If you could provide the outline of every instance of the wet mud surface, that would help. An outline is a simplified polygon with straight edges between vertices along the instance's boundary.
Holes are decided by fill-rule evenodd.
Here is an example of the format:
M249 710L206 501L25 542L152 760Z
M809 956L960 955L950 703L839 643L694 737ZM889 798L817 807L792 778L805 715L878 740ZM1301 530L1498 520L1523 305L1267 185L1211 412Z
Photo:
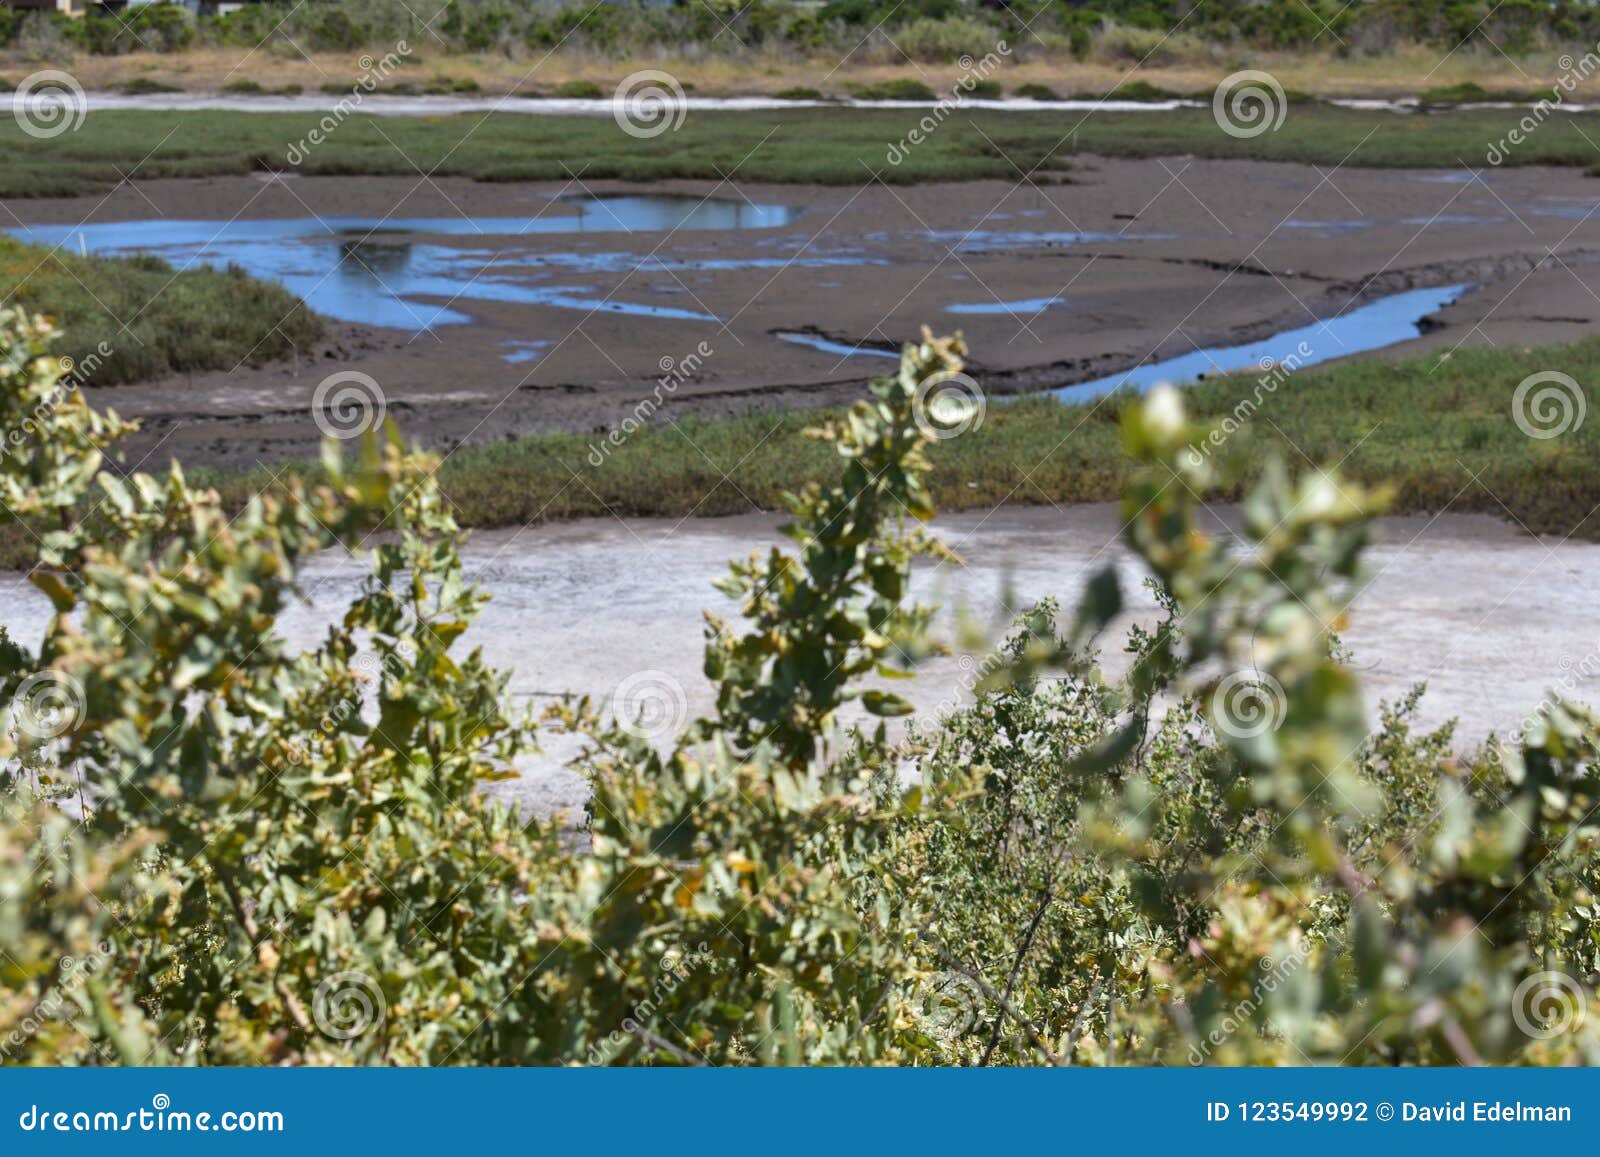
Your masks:
M1041 187L992 182L856 189L698 182L637 186L382 178L226 178L126 183L108 197L35 200L8 206L37 238L81 250L115 251L117 236L182 260L238 260L240 233L254 238L256 260L292 269L288 281L336 318L326 343L289 362L91 392L144 424L134 456L236 466L314 455L321 434L311 409L318 384L335 371L369 374L408 435L442 450L550 430L602 432L620 425L643 397L660 396L663 417L726 415L848 401L923 324L967 334L974 376L992 396L1063 388L1157 362L1310 326L1390 295L1428 287L1468 287L1389 352L1446 351L1461 345L1558 343L1599 331L1600 183L1571 170L1529 168L1476 172L1349 169L1181 158L1131 162L1083 157L1068 184Z

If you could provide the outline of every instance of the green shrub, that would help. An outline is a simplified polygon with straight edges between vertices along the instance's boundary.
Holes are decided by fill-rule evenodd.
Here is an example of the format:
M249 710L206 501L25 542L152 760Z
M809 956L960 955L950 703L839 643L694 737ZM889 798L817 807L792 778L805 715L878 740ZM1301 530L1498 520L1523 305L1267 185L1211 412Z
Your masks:
M82 20L82 43L89 52L100 55L120 55L137 51L178 52L190 46L195 36L194 20L187 10L175 3L157 3L130 9L120 14L102 14L92 6Z
M172 85L146 77L136 77L124 83L121 87L121 91L128 95L139 95L171 93L184 91L180 87Z
M1182 95L1168 89L1138 80L1124 82L1105 94L1105 98L1111 100L1144 101L1161 101L1178 98Z
M1027 83L1014 87L1013 95L1020 98L1047 101L1059 100L1060 96L1054 89L1046 85L1035 83Z
M560 98L573 99L596 99L601 97L605 94L597 83L585 80L572 80L560 83L554 90L554 95Z
M1101 29L1094 39L1094 46L1098 54L1116 63L1161 67L1202 59L1206 53L1205 45L1192 33L1171 31L1170 27L1143 28L1112 24Z
M819 433L852 459L839 483L796 496L800 552L734 567L728 585L748 594L747 625L715 624L706 654L719 686L716 709L666 754L584 700L555 709L548 725L584 735L594 794L589 852L565 851L552 824L524 821L478 792L536 740L535 720L507 707L504 678L473 655L450 654L484 597L462 581L457 534L427 458L405 454L393 433L370 436L353 464L328 456L325 485L289 484L234 513L181 476L114 478L97 467L126 426L89 408L42 349L50 332L12 311L0 315L0 426L17 432L0 464L0 505L40 537L42 586L72 614L35 655L9 642L0 647L0 691L11 697L0 752L25 768L0 795L0 847L26 850L0 898L9 949L0 971L0 1017L51 1001L65 953L100 935L87 1013L22 1040L22 1059L170 1063L866 1063L921 1055L907 1003L921 975L911 942L887 924L917 914L866 897L897 827L924 809L923 796L872 786L889 755L883 739L862 738L843 759L822 755L838 709L852 698L891 714L899 701L852 686L925 628L926 612L902 602L911 557L931 544L899 527L905 512L928 512L915 410L930 380L960 367L950 344L926 343L845 422ZM276 632L276 616L294 599L296 571L314 550L364 541L380 526L389 532L339 626L309 652L294 651ZM82 823L69 824L42 803L64 791L70 770L95 786ZM105 495L104 517L90 525L72 516L93 487ZM33 692L45 683L71 700L66 721ZM771 638L787 640L791 657L773 670L761 655ZM55 861L83 866L88 875L26 871Z
M147 381L173 374L232 369L243 362L259 365L309 350L324 334L324 323L299 298L278 286L251 278L238 269L219 270L198 266L179 272L158 258L144 256L128 258L80 257L65 249L46 250L0 237L0 274L16 285L11 301L55 320L65 330L60 351L75 358L89 384L105 386Z
M477 93L481 91L479 84L474 80L467 78L435 77L423 86L422 92L429 95Z
M854 99L876 101L931 101L937 99L937 94L926 83L910 78L899 78L872 84L847 86Z
M949 16L937 19L921 18L913 20L894 33L893 42L900 51L913 59L938 63L957 61L963 57L980 59L996 51L998 41L1004 39L1004 35L988 25L964 16Z
M1123 539L1149 573L1162 618L1127 635L1128 674L1107 679L1094 655L1125 604L1117 565L1091 576L1072 612L1037 606L973 673L973 704L933 711L893 740L881 720L914 714L910 700L868 684L937 651L930 612L909 595L914 558L956 559L929 534L928 447L972 419L928 400L962 368L960 340L924 339L847 414L812 431L839 458L838 474L790 496L792 545L733 564L723 583L740 621L708 617L705 665L715 709L679 732L571 699L534 718L509 706L505 677L459 646L485 596L463 578L458 533L428 457L405 451L394 428L369 433L352 460L330 445L318 484L292 477L234 511L181 474L116 476L101 465L128 426L90 408L46 348L49 326L0 311L0 517L25 527L37 556L31 578L58 611L37 649L0 637L0 753L11 777L0 792L0 1041L21 1063L324 1064L1595 1063L1600 1030L1581 982L1600 962L1591 884L1600 865L1600 719L1552 695L1513 741L1457 758L1452 733L1412 734L1413 695L1369 729L1359 686L1337 640L1384 495L1315 468L1298 477L1270 462L1244 495L1242 543L1215 533L1206 503L1258 464L1242 433L1218 447L1167 389L1123 407L1119 433L1136 470L1122 500ZM592 790L586 850L564 847L555 826L487 801L479 783L509 777L545 728L576 739ZM299 651L276 628L313 553L359 549L371 568L320 641ZM881 722L841 727L847 704Z
M1434 87L1426 89L1420 94L1422 100L1427 103L1461 103L1488 100L1489 94L1482 86L1472 82L1461 82L1448 86Z

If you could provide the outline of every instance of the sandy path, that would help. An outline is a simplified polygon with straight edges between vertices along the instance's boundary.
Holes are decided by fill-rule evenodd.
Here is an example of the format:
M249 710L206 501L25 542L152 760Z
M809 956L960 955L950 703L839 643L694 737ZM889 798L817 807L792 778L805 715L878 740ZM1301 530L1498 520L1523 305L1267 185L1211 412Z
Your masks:
M1387 519L1381 544L1370 553L1371 582L1355 602L1347 641L1372 702L1399 697L1420 680L1429 683L1420 716L1428 725L1461 718L1463 744L1491 730L1512 731L1551 688L1600 702L1600 628L1588 612L1600 594L1600 545L1534 539L1485 516ZM776 541L774 518L750 517L684 522L611 520L475 534L467 550L468 571L495 596L468 636L496 664L513 669L512 692L532 700L570 692L607 697L626 679L646 673L655 684L680 689L683 715L708 714L713 704L700 668L703 608L731 614L727 601L709 586L729 560ZM963 603L983 621L999 624L1009 618L1000 594L1010 588L1014 609L1051 595L1069 606L1092 571L1112 559L1121 568L1134 619L1150 622L1154 612L1134 565L1116 540L1114 507L1017 508L940 518L937 529L968 560L965 569L924 567L917 577L918 596L950 608ZM313 603L283 617L288 637L308 643L353 593L360 566L329 555L311 565L306 586ZM574 749L557 743L503 791L542 811L582 808L584 784L561 765ZM925 713L963 698L972 660L954 656L927 664L916 681L895 685ZM49 612L44 598L18 577L0 579L0 619L22 642L37 643ZM1118 629L1105 649L1115 669Z

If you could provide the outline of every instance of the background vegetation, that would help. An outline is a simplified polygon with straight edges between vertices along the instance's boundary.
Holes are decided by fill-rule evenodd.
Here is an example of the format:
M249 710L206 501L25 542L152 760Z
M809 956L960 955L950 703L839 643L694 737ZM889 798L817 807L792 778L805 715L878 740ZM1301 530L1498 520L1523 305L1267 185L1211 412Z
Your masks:
M1296 106L1278 131L1243 140L1218 131L1210 107L1146 113L1095 112L1088 115L967 110L953 112L896 166L886 162L887 152L909 129L903 109L814 108L764 112L690 113L667 149L643 149L608 118L523 116L514 113L424 118L351 116L325 141L292 164L288 152L310 125L305 113L108 111L94 113L66 140L35 140L10 121L0 122L0 197L72 196L109 189L131 172L140 180L293 170L310 175L462 176L488 181L565 180L581 169L585 180L699 179L858 185L873 175L891 184L980 179L1068 179L1074 153L1147 158L1180 155L1379 167L1450 167L1480 159L1527 114L1519 109L1469 109L1425 117L1315 105ZM1504 163L1595 166L1600 113L1551 115Z
M199 265L179 272L157 257L103 258L26 245L0 235L0 284L11 287L3 301L52 318L68 332L58 351L83 366L82 380L105 386L151 380L171 374L257 365L306 351L323 336L325 323L295 295L275 284L255 280L236 268L218 270Z
M525 4L502 0L430 0L415 5L393 0L332 0L312 6L253 4L227 14L195 20L174 6L150 6L118 17L77 20L12 12L0 13L0 46L17 45L39 52L69 48L107 56L137 51L176 52L207 45L331 52L383 47L403 38L430 54L500 54L519 58L555 50L622 57L663 47L693 46L705 54L737 55L758 48L801 54L838 55L863 49L926 62L984 55L1003 36L1030 49L1157 63L1233 49L1308 49L1349 55L1385 52L1400 44L1421 44L1448 50L1475 44L1513 53L1600 38L1600 18L1589 4L1565 0L1362 0L1347 4L1324 0L1289 5L1233 0L1029 0L1001 5L970 5L957 0L832 0L817 9L771 0L659 5L553 3Z

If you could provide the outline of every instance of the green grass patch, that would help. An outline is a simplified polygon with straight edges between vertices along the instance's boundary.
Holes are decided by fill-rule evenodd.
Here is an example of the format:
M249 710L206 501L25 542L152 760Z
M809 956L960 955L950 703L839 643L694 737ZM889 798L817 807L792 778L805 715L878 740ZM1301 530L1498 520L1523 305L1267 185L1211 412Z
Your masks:
M934 90L922 81L911 78L897 78L869 84L856 84L848 86L851 95L859 100L914 101L931 101L939 98Z
M1221 425L1247 399L1260 404L1216 454L1244 452L1260 461L1273 449L1295 467L1336 464L1346 477L1395 487L1395 514L1481 513L1512 521L1532 532L1600 541L1600 423L1591 420L1548 440L1528 437L1513 418L1513 391L1528 375L1557 367L1582 384L1587 414L1600 414L1600 344L1600 337L1562 347L1463 351L1442 362L1432 355L1397 361L1374 359L1300 371L1272 390L1258 390L1259 377L1239 374L1186 388L1186 402L1197 421ZM830 482L842 467L831 447L803 437L803 430L839 411L807 410L724 419L685 418L643 427L608 452L600 435L554 434L459 449L442 461L440 482L462 524L484 528L596 517L706 517L785 509L784 495L811 481ZM1108 502L1119 499L1130 469L1118 435L1125 396L1113 396L1096 405L1061 405L1046 397L991 402L981 426L931 447L933 492L940 510L988 509L1000 504ZM189 475L238 507L280 473L194 469ZM13 527L0 529L0 567L27 566L34 548ZM301 472L315 478L320 469L308 463Z
M145 77L139 77L128 81L121 86L121 91L127 95L140 95L163 94L182 92L183 88Z
M1300 371L1263 396L1238 438L1275 447L1297 466L1335 464L1361 482L1395 484L1397 513L1470 511L1514 519L1531 531L1600 540L1600 422L1589 421L1553 439L1531 439L1512 419L1512 392L1529 374L1556 367L1584 384L1586 410L1600 415L1600 338L1554 349L1461 351L1442 363L1433 355L1404 360L1366 360ZM486 527L609 514L644 516L721 515L782 507L782 494L811 479L827 480L841 467L828 448L800 434L826 412L808 411L720 420L686 420L644 428L607 455L597 436L553 435L458 450L442 465L441 480L465 522ZM940 509L989 508L1000 502L1055 503L1115 501L1128 469L1117 435L1124 397L1093 405L1061 405L1045 398L990 402L981 427L933 446L934 487ZM1185 390L1197 419L1219 424L1256 392L1259 377L1245 374L1204 382Z
M1261 393L1257 409L1216 453L1277 451L1295 467L1336 464L1349 478L1395 486L1395 513L1477 512L1515 521L1532 532L1600 540L1600 422L1587 421L1557 437L1541 440L1525 435L1513 419L1513 392L1527 375L1556 366L1582 384L1588 413L1600 413L1600 338L1559 348L1461 351L1442 363L1432 355L1397 361L1373 359L1301 371ZM608 452L598 435L554 434L460 449L445 458L439 472L442 485L464 525L494 527L613 515L650 517L719 516L785 508L783 495L811 481L830 481L842 467L830 446L803 437L804 429L839 411L809 410L720 419L687 418L645 426ZM1119 441L1119 421L1130 396L1113 396L1096 405L1061 405L1046 397L990 402L981 426L932 446L933 488L940 510L987 509L999 504L1114 502L1127 481L1128 461ZM1184 395L1196 420L1219 425L1259 392L1257 375L1236 375L1187 387ZM237 504L267 482L266 472L245 476L206 471L198 475Z
M200 267L179 272L157 257L85 257L25 244L0 235L0 284L10 289L0 302L19 305L54 318L65 332L56 352L73 357L84 369L84 379L93 385L115 385L147 380L174 373L227 369L243 364L256 365L281 358L322 338L325 323L296 296L276 285L256 280L237 269L218 270Z
M741 112L690 112L679 131L644 143L623 132L610 118L538 117L509 113L431 118L348 118L296 167L306 174L414 176L416 171L489 180L568 179L575 156L583 158L585 179L718 179L734 171L740 180L859 185L871 170L891 182L1018 178L1018 173L1064 171L1074 151L1140 157L1182 155L1374 166L1456 167L1480 164L1492 143L1501 142L1526 113L1516 109L1476 109L1426 116L1343 109L1315 104L1294 106L1280 129L1249 140L1220 131L1209 108L1064 116L1045 111L954 110L898 167L885 164L885 151L913 125L907 110L820 108ZM0 197L53 196L105 190L131 172L142 178L194 177L292 168L286 154L319 118L309 113L114 110L91 114L75 133L37 141L8 119L0 123ZM1592 142L1600 138L1600 113L1552 116L1509 153L1507 164L1594 165L1600 158Z

